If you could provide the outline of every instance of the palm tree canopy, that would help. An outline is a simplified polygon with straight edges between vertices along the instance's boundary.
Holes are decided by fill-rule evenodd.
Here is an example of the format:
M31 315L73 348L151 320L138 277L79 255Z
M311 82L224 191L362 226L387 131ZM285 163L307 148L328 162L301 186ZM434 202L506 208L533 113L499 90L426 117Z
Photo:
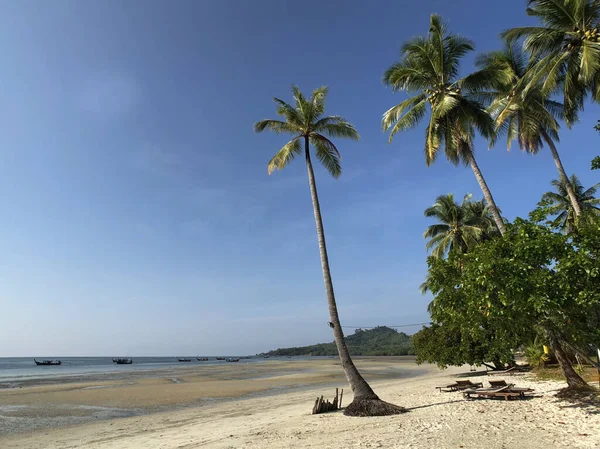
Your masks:
M268 173L285 168L294 158L302 153L301 139L306 138L315 150L317 157L332 176L338 178L341 174L341 155L337 148L330 139L339 137L359 140L359 135L354 126L341 116L324 116L325 108L325 101L328 91L327 87L321 87L313 91L311 97L307 99L301 92L297 86L292 86L293 106L278 98L273 98L277 106L277 114L281 116L283 120L264 119L254 124L254 130L259 133L265 130L270 130L274 132L290 134L294 136L291 140L278 151L268 164Z
M457 204L452 193L437 197L435 203L424 211L425 216L437 219L439 222L428 227L422 236L427 239L426 250L432 250L431 256L435 258L442 258L451 252L465 253L471 247L497 233L497 229L489 210L483 201L471 201L472 194L465 195L461 204Z
M576 121L576 112L582 109L584 100L589 91L593 99L600 102L600 36L599 32L600 22L600 2L596 0L528 0L527 14L535 17L541 22L541 26L515 28L504 32L502 36L511 41L523 39L524 48L536 58L540 58L534 69L533 85L539 80L543 80L542 87L545 92L551 92L562 84L565 109L565 119L569 125Z
M542 200L550 204L548 211L550 215L557 215L552 224L556 227L568 233L574 229L576 220L575 214L566 189L566 180L553 180L551 183L556 191L550 191L543 194ZM582 217L600 217L600 198L596 198L595 195L600 183L594 185L586 190L574 173L569 180L582 210Z
M474 49L473 43L466 38L450 33L438 15L431 15L428 36L413 38L402 47L400 62L393 65L384 73L383 82L395 91L402 90L415 95L386 111L382 119L382 128L390 133L390 143L395 133L413 128L425 118L429 108L429 123L426 129L425 155L428 166L435 160L443 144L448 160L456 164L460 161L468 162L473 150L473 140L475 128L487 138L493 134L493 121L478 102L463 95L461 90L462 80L458 77L461 58Z
M472 88L483 89L474 91L473 96L488 106L487 111L491 114L495 124L495 134L490 141L490 147L495 143L499 135L507 133L507 148L510 149L512 141L516 139L522 150L535 154L542 148L544 135L555 141L559 140L558 131L560 127L558 120L563 117L564 109L561 103L551 100L538 83L532 87L528 86L531 76L530 67L535 64L523 51L521 46L514 42L506 42L502 50L482 54L475 60L479 71L467 77L466 83ZM479 79L478 83L470 82L472 79Z

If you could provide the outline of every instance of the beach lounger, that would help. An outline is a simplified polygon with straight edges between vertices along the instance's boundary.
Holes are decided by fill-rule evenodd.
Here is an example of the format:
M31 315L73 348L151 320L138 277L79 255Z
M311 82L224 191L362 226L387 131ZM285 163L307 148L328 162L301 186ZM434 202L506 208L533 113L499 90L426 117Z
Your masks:
M470 399L479 398L504 398L506 401L512 398L517 399L521 399L525 398L525 393L533 391L533 389L527 388L517 388L508 385L500 388L486 388L465 390L463 394L466 399Z
M512 383L508 383L504 380L489 380L489 381L491 388L500 388L508 386L511 392L517 392L522 393L534 391L533 389L525 387L517 387Z
M474 389L483 387L483 383L474 383L469 380L456 380L455 383L444 386L440 386L436 387L440 392L445 391L443 392L460 391L467 389Z
M512 367L505 370L497 370L487 371L487 374L491 376L496 375L513 375L524 374L515 366Z

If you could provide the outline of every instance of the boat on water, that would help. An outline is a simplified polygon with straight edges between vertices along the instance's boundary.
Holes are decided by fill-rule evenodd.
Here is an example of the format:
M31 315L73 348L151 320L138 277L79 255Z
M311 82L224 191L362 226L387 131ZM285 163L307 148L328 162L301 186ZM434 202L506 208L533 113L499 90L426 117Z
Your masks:
M228 362L239 362L240 360L240 358L234 358L230 357L225 360Z
M132 359L130 358L113 358L112 361L117 364L132 364Z
M54 366L61 365L62 362L59 360L43 360L39 361L35 359L34 360L35 364L38 366Z
M208 357L197 357L197 360L200 361L207 361L209 360Z
M190 358L179 358L178 356L177 360L180 362L191 362L192 359Z
M216 360L225 360L225 357L216 357Z

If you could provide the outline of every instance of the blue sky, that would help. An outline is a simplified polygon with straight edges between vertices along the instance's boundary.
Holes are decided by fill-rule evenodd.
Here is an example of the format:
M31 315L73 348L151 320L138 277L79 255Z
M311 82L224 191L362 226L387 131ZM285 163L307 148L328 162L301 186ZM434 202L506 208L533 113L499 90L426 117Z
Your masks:
M252 123L275 115L272 96L288 99L292 82L308 92L321 85L329 85L328 113L344 115L362 133L360 143L339 141L345 172L337 182L318 169L317 178L342 324L350 326L396 325L426 321L428 299L417 292L427 267L422 233L429 223L422 212L441 193L482 195L470 170L440 160L429 169L424 164L422 128L396 136L391 146L380 128L381 113L404 98L387 90L380 80L384 70L398 59L400 45L410 37L427 32L429 13L441 13L453 31L474 39L480 52L497 48L502 29L529 23L522 0L495 2L474 0L436 1L304 1L301 8L294 1L60 1L48 3L24 0L0 5L0 43L4 66L0 76L0 189L3 193L0 235L0 356L65 355L113 355L242 354L331 340L313 217L304 164L300 160L284 171L267 176L265 165L286 137L253 134ZM477 141L478 162L502 211L510 220L531 210L557 173L547 148L535 157L497 147L489 152L485 141ZM585 186L599 180L588 168L600 141L592 127L600 115L599 106L588 104L579 124L562 132L559 148L568 172L576 172ZM464 73L471 69L471 56L463 64Z

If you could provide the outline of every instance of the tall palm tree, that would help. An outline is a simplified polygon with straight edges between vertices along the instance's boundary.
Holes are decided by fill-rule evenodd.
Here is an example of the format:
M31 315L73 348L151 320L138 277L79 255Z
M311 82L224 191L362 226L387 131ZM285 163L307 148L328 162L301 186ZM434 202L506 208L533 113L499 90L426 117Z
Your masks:
M293 138L278 151L268 164L268 173L285 168L295 157L304 153L317 231L321 262L330 317L330 321L342 366L354 395L353 401L345 410L345 415L358 416L370 416L396 414L405 411L403 408L381 401L361 375L351 359L344 337L337 308L328 258L323 224L310 152L310 145L314 148L316 157L335 179L341 175L341 155L329 137L340 137L358 140L360 136L351 123L340 116L324 116L325 108L325 99L328 91L326 87L317 88L308 100L297 87L293 85L292 90L294 102L293 106L275 97L278 115L282 116L284 120L274 120L268 119L257 122L254 126L256 132L270 130L279 133L293 134Z
M489 240L499 234L498 230L489 209L483 200L479 201L471 201L472 194L466 194L461 205L457 204L454 200L453 194L439 196L433 206L425 209L425 217L436 217L441 223L435 224L428 227L424 234L424 238L430 238L426 245L427 250L434 248L430 256L441 259L452 252L465 253L476 244ZM420 292L424 295L429 289L429 273L419 288Z
M417 94L384 112L382 123L383 129L390 132L390 143L395 133L413 128L426 116L429 102L430 115L425 138L425 153L427 166L434 162L443 144L447 159L455 164L462 162L471 166L499 230L503 235L506 229L495 202L475 159L473 142L476 128L486 139L493 135L493 121L480 104L461 93L462 80L458 76L459 63L463 56L474 49L473 43L468 39L449 33L439 16L433 14L430 19L430 27L427 36L415 38L403 45L401 61L390 67L384 74L384 83L390 86L394 91L401 90Z
M490 229L496 229L487 207L482 201L478 202L471 201L472 194L465 195L461 204L455 202L453 193L437 196L435 203L424 211L426 217L436 218L439 222L428 227L423 235L425 239L429 239L426 245L427 251L432 250L431 256L435 258L442 258L451 252L465 253L474 245L490 237Z
M491 90L476 93L480 99L489 103L488 111L495 120L496 132L507 131L507 147L510 151L512 141L516 138L521 149L534 155L540 150L545 142L549 147L559 174L560 179L567 180L567 176L555 144L559 139L558 133L560 126L557 120L564 116L564 108L561 103L551 100L541 87L541 82L527 89L527 81L530 77L531 64L527 55L522 51L522 47L513 42L507 42L503 50L491 52L479 56L475 64L480 68L480 72L473 74L472 78L486 79ZM570 183L563 182L576 216L581 216L581 209ZM470 83L476 86L483 83Z
M538 80L543 79L542 89L547 92L551 92L558 86L562 86L564 96L565 118L569 127L576 119L576 112L582 108L586 94L591 93L593 101L600 102L600 2L596 0L528 0L527 14L535 17L541 22L541 26L533 27L520 27L505 31L502 36L510 40L524 39L524 48L536 58L541 58L534 68L535 76L530 84L535 86Z
M553 223L554 226L562 230L567 234L572 232L577 224L573 208L569 198L565 184L565 180L560 179L558 180L552 180L551 183L555 188L556 192L550 191L543 194L542 200L550 203L549 211L550 215L557 215ZM600 182L585 190L577 176L573 173L569 182L572 186L578 201L581 206L582 212L581 219L586 220L592 220L596 217L600 217L600 199L594 196L600 184Z

